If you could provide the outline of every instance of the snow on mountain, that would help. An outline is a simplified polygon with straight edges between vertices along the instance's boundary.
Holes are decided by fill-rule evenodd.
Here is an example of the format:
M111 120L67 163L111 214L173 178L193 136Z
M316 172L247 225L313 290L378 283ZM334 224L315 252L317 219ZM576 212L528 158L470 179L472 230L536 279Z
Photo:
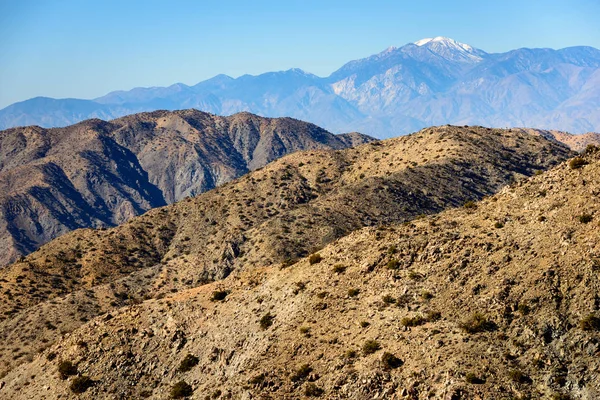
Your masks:
M490 53L442 36L422 40L399 47L392 46L377 54L347 63L328 77L319 77L299 69L236 77L220 75L192 86L177 84L166 87L137 88L127 91L113 92L94 100L36 98L11 105L0 111L0 129L27 124L36 124L47 127L68 125L92 117L109 119L143 111L194 108L226 116L243 110L270 117L288 116L309 121L335 132L358 131L381 138L400 135L431 125L450 124L475 124L501 127L522 126L578 132L600 131L600 50L582 46L563 49L518 49L503 53Z

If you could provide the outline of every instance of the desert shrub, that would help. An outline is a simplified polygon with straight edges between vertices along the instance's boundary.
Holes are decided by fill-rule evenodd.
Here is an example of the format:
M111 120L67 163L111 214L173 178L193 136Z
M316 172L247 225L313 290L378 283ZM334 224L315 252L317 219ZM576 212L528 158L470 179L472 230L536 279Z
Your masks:
M387 304L393 304L397 301L396 300L393 296L389 295L385 295L382 297L382 301Z
M465 377L466 382L473 384L483 384L485 383L485 379L483 379L477 376L476 374L472 373L467 373Z
M311 366L308 364L302 364L290 378L292 382L297 382L307 379L310 374L313 370Z
M307 383L304 390L304 394L308 397L320 397L324 392L324 390L316 385L317 384L310 382L312 383Z
M211 299L211 301L221 301L225 299L229 293L229 291L225 290L215 290L217 291L213 291Z
M498 221L496 223L495 221L494 227L498 229L503 228L504 226L504 224L502 222Z
M396 245L392 245L388 248L387 253L391 255L392 254L396 254L398 250L397 251L397 247Z
M181 362L178 368L179 373L180 372L187 372L189 371L199 363L199 358L191 354L187 354L186 356Z
M590 314L582 319L579 324L580 328L585 331L600 331L600 318L599 318L592 314Z
M477 207L477 204L473 201L468 201L464 204L464 208L471 209L473 209Z
M152 396L152 392L149 390L144 390L140 392L139 395L142 398L148 398Z
M299 328L300 333L305 334L303 335L308 335L310 331L310 327L304 327L306 326Z
M84 375L81 376L75 377L71 383L70 388L72 392L77 394L84 393L86 390L94 385L94 381L90 378Z
M571 400L571 398L569 395L561 393L556 393L552 395L551 400Z
M362 348L364 354L372 354L376 352L381 349L381 347L380 343L374 340L367 340L364 344Z
M395 369L401 367L404 363L402 360L391 353L387 352L385 352L382 356L381 361L383 365L384 369Z
M360 292L360 290L355 288L353 288L348 290L348 296L353 297L357 296Z
M423 275L415 271L410 271L408 274L408 278L415 281L419 281L423 279L424 278Z
M584 154L592 154L600 150L600 147L597 146L592 144L588 144L585 149L584 152Z
M345 357L349 359L354 358L357 356L357 352L354 350L347 350L345 353Z
M459 324L460 328L466 332L471 334L476 333L487 331L493 331L497 329L497 325L492 321L488 320L485 316L479 313L475 313L467 319Z
M427 291L422 291L421 294L421 298L425 300L431 300L434 296L431 292Z
M578 217L578 218L580 222L586 224L592 221L593 217L592 215L588 214L583 214Z
M568 164L571 169L578 169L588 164L588 163L584 158L580 157L574 157L576 158L571 159Z
M268 329L271 325L272 326L275 316L274 316L269 313L266 313L261 319L259 323L261 328L264 330Z
M399 268L399 264L398 260L394 259L390 259L387 264L387 268L390 269L395 270Z
M515 369L511 370L510 370L508 374L510 379L514 382L517 383L532 383L532 381L530 377L525 374L522 371Z
M61 379L65 380L66 379L70 376L78 374L77 373L77 367L70 361L61 361L58 366L58 371L60 375Z
M346 271L347 267L341 264L335 264L333 268L333 272L339 274L343 273Z
M425 317L428 322L432 322L437 321L440 319L441 319L441 312L437 311L427 311Z
M401 324L406 327L414 327L422 325L427 321L421 316L419 315L412 317L406 317L401 319Z
M178 399L188 397L192 395L193 394L193 390L191 386L187 383L182 380L173 385L170 392L170 397L173 399Z
M309 258L309 261L310 265L313 265L318 263L322 261L322 258L320 254L318 253L314 253L316 254L312 254Z
M519 304L517 308L520 314L521 313L523 315L527 315L531 311L529 306L525 304Z
M46 358L48 361L52 361L57 357L57 353L55 352L51 352L47 354Z
M362 328L366 328L366 327L370 326L370 323L367 321L362 321L361 320L360 325Z

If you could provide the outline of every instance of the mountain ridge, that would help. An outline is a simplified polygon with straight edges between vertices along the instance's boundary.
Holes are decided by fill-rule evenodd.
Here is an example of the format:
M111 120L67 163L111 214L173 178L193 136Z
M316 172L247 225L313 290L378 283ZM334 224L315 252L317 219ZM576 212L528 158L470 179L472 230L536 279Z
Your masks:
M590 46L576 46L557 50L551 49L521 48L502 53L489 53L449 38L437 37L398 47L391 47L375 55L346 63L327 77L320 77L295 68L284 71L242 76L235 78L219 75L190 86L180 83L165 87L135 88L128 91L114 91L92 100L35 98L10 105L0 111L0 128L20 125L62 126L93 117L111 119L134 113L164 109L170 110L192 108L221 115L229 115L242 111L248 111L267 117L289 116L312 122L333 132L358 131L381 138L410 133L428 126L445 124L508 127L526 126L541 129L556 129L577 133L600 131L599 105L600 51Z

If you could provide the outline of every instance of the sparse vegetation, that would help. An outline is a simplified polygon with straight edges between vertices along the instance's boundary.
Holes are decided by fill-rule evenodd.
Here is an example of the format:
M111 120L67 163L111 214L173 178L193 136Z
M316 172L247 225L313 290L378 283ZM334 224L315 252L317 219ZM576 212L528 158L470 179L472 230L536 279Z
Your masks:
M386 304L392 304L396 303L396 299L393 296L389 295L385 295L382 297L382 301Z
M193 393L193 389L189 384L182 380L172 386L170 393L170 397L173 399L179 399L188 397L192 395Z
M593 220L593 216L590 214L585 213L581 215L578 218L581 223L586 224L592 221Z
M58 371L61 379L65 380L66 379L70 376L76 375L78 372L77 367L70 361L68 361L64 360L66 361L61 361L58 366Z
M595 314L590 314L585 317L581 319L579 325L582 330L587 331L600 331L600 318L594 315Z
M469 209L473 209L477 208L477 206L476 202L472 201L468 201L464 204L464 208Z
M87 376L83 375L74 378L70 385L70 389L73 393L78 394L84 393L87 389L93 386L95 382L90 378Z
M322 258L320 254L318 253L314 253L316 254L312 254L309 258L309 262L311 266L312 265L322 262Z
M384 352L381 359L382 364L384 369L395 369L401 367L404 363L401 359L397 357L393 354L388 352Z
M459 327L467 333L473 334L488 331L493 331L497 329L497 325L482 314L476 312L467 319L459 324Z
M333 268L333 272L337 274L341 274L345 272L347 268L347 267L341 264L335 264Z
M199 363L199 358L191 354L187 354L186 356L181 362L179 366L178 371L184 373L189 371Z
M310 375L313 370L311 366L308 364L302 364L290 378L291 382L298 382L306 379Z
M390 259L387 264L387 268L390 269L395 270L399 268L399 264L398 260L394 259Z
M568 164L571 169L578 169L588 164L588 163L584 158L580 157L576 157L572 159L571 159Z
M320 397L324 392L324 390L316 385L315 383L311 382L310 382L305 385L304 394L308 397Z
M483 384L486 382L485 379L483 379L479 377L474 373L470 372L471 373L467 373L465 377L466 382L472 384Z
M357 297L360 292L360 290L356 288L352 288L348 290L348 296L351 297Z
M498 229L500 229L504 227L504 223L503 223L499 221L497 221L496 223L495 221L494 227Z
M415 315L417 316L409 317L405 317L401 319L401 324L406 327L414 327L422 325L426 323L426 319L419 315Z
M508 374L510 379L515 383L528 384L532 383L532 382L531 378L521 371L517 369L511 369Z
M261 328L261 329L265 330L272 326L275 316L270 314L271 313L267 313L261 318L259 324Z
M364 344L362 348L364 354L368 355L376 352L381 349L381 346L379 342L375 340L367 340Z
M230 291L224 290L217 290L212 293L211 301L215 301L214 302L223 300L228 296L229 292Z
M366 327L370 326L370 323L367 321L362 321L361 320L360 325L362 328L366 328Z

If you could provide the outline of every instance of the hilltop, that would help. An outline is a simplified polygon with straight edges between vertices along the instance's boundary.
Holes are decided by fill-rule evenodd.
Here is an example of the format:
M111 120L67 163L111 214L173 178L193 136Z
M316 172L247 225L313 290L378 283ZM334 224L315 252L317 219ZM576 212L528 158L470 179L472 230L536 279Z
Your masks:
M262 166L284 155L300 150L323 149L340 149L371 141L370 137L356 133L334 135L314 125L289 118L264 118L244 112L226 118L193 110L173 111L161 111L137 114L110 121L88 120L65 128L45 129L35 126L15 128L0 132L0 266L16 260L20 256L30 253L43 244L67 232L80 228L96 228L116 226L153 208L165 205L204 192Z
M90 379L78 380L86 392L78 398L168 398L174 387L183 393L189 383L194 398L258 398L287 399L307 397L362 399L381 398L507 399L512 398L594 399L600 395L599 374L599 248L597 239L600 153L592 148L584 155L528 179L521 179L481 201L406 222L359 229L291 265L267 263L232 274L222 280L131 305L84 324L4 377L1 392L6 398L76 398L69 386L75 378L59 379L58 366L63 360L74 363L77 373ZM495 131L474 133L473 142L505 138L522 151L525 144L546 143L542 138ZM438 137L449 131L432 129L411 138ZM380 157L393 143L383 142ZM364 151L372 144L345 152ZM441 148L452 147L449 139Z

